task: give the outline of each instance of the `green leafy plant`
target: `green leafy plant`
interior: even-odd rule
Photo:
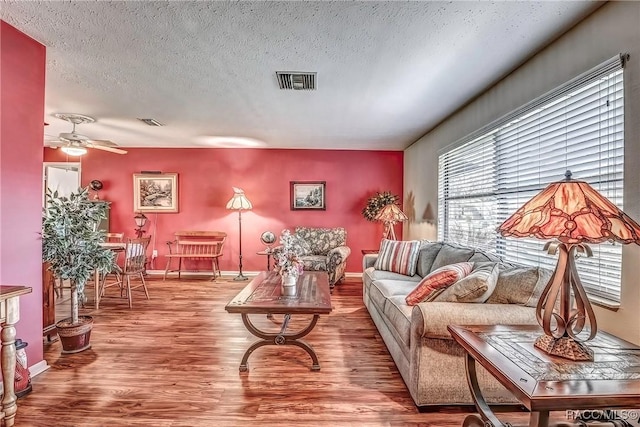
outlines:
[[[50,269],[56,277],[70,281],[72,301],[71,308],[72,324],[78,323],[78,299],[84,299],[84,288],[87,281],[96,271],[107,272],[112,268],[114,256],[113,252],[100,246],[104,239],[104,232],[98,231],[96,226],[102,218],[106,218],[107,207],[106,203],[95,203],[90,200],[88,188],[79,188],[77,192],[72,194],[68,197],[59,197],[58,192],[47,191],[46,206],[43,210],[42,251],[43,261],[48,262]]]
[[[369,221],[375,221],[375,218],[379,211],[385,206],[389,204],[398,204],[399,196],[395,195],[388,191],[382,193],[378,192],[373,196],[369,198],[366,205],[362,211],[364,218]]]

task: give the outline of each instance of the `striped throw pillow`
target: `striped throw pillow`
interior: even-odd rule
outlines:
[[[449,286],[470,274],[473,268],[474,262],[463,262],[444,266],[435,270],[421,280],[414,290],[407,295],[406,300],[407,305],[415,305],[423,301],[432,299]]]
[[[420,245],[420,241],[416,240],[412,241],[400,241],[383,239],[381,245],[379,253],[375,265],[375,269],[393,272],[405,275],[412,276],[416,273],[417,262]]]

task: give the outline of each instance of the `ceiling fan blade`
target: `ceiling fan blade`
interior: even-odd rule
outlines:
[[[110,147],[117,147],[117,144],[111,141],[107,140],[99,140],[89,139],[84,142],[89,143],[95,145],[105,146]]]
[[[88,142],[83,145],[86,147],[106,151],[118,154],[127,154],[127,152],[128,151],[117,148],[109,146],[99,145],[95,145],[91,143]]]
[[[67,143],[62,141],[56,140],[45,140],[44,142],[44,146],[52,148],[57,148],[61,147],[66,146],[69,144]]]

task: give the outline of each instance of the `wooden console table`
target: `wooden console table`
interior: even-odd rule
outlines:
[[[4,391],[0,407],[0,420],[4,420],[4,426],[9,427],[14,425],[17,408],[17,400],[14,391],[16,356],[15,340],[16,336],[15,324],[18,322],[20,314],[19,305],[19,296],[32,292],[32,288],[24,286],[4,286],[0,285],[0,309],[1,339],[0,361]]]
[[[490,409],[483,396],[479,386],[476,371],[476,361],[480,364],[517,398],[531,412],[529,427],[549,427],[549,411],[567,411],[568,416],[578,413],[582,410],[614,410],[618,408],[640,408],[640,347],[601,331],[595,338],[587,343],[594,352],[594,362],[576,362],[546,354],[533,347],[533,342],[543,331],[537,326],[450,326],[447,327],[453,337],[466,351],[467,378],[475,404],[480,416],[470,415],[464,421],[464,427],[505,426]]]
[[[262,272],[251,281],[225,308],[228,313],[241,313],[243,322],[248,331],[260,339],[253,343],[246,351],[242,359],[239,370],[243,372],[248,371],[248,358],[256,349],[266,345],[293,345],[301,348],[307,352],[312,359],[312,371],[319,371],[320,367],[317,355],[311,346],[301,339],[313,330],[321,314],[329,314],[332,310],[328,275],[324,272],[310,272],[306,271],[298,278],[297,287],[297,292],[295,296],[283,296],[281,292],[281,279],[279,275],[273,272]],[[284,314],[284,320],[280,331],[273,333],[260,330],[249,319],[249,314]],[[296,332],[286,332],[290,318],[294,314],[313,315],[311,322],[306,328]]]

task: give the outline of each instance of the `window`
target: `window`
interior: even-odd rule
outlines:
[[[563,179],[566,170],[572,170],[573,178],[586,181],[622,209],[623,197],[624,131],[623,67],[626,56],[620,55],[593,69],[460,141],[439,155],[439,217],[438,238],[481,248],[497,254],[506,261],[554,268],[557,259],[543,252],[544,240],[504,238],[496,233],[496,228],[523,204],[550,183]],[[590,295],[618,302],[620,297],[621,259],[621,245],[606,243],[592,246],[594,257],[578,259],[578,267],[584,287]]]

